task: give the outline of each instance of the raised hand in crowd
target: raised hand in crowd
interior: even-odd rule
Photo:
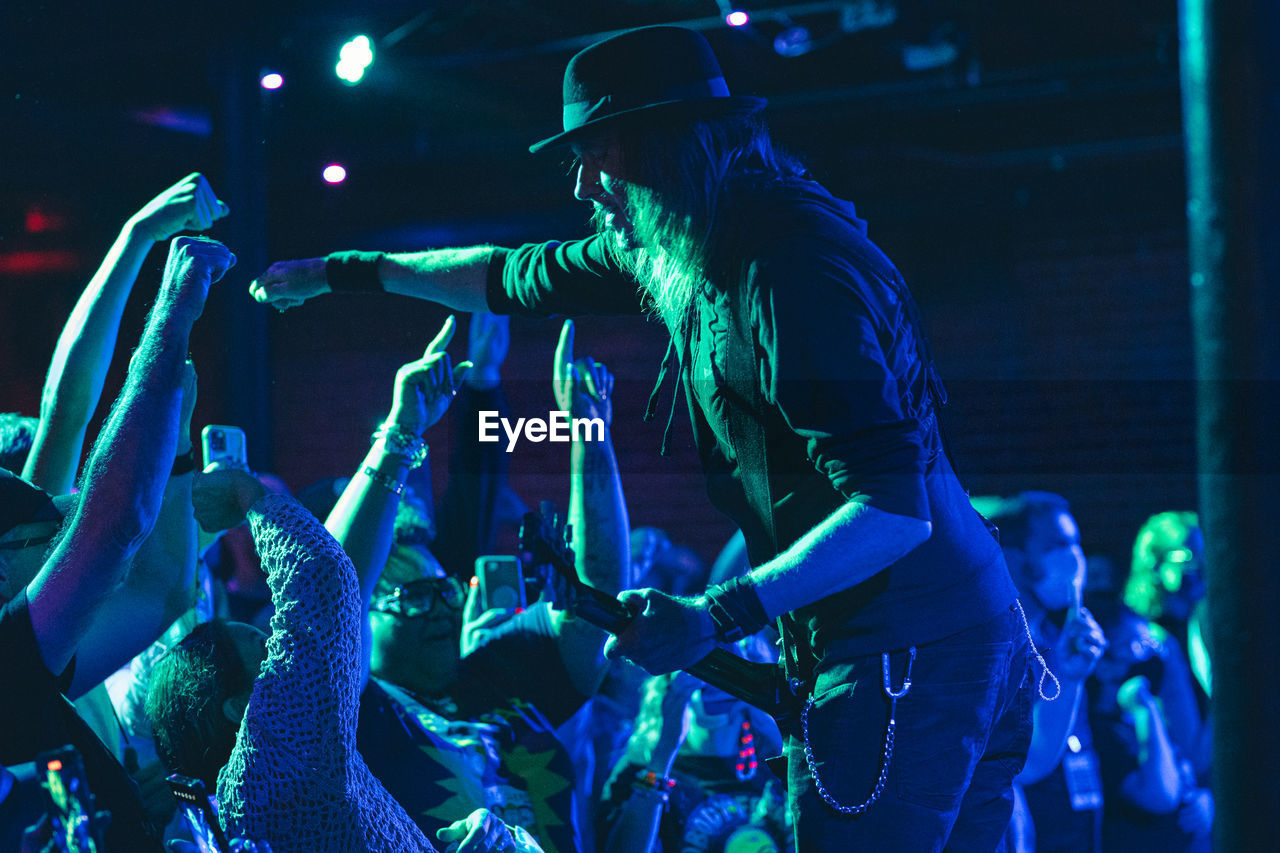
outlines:
[[[226,204],[217,199],[206,178],[194,172],[156,196],[128,220],[100,266],[77,301],[60,334],[42,392],[39,423],[22,476],[53,494],[69,493],[74,483],[89,422],[97,409],[116,342],[123,311],[144,259],[154,244],[184,230],[205,230],[230,211]]]
[[[236,468],[221,468],[201,473],[196,477],[192,499],[196,520],[206,532],[216,533],[233,528],[245,522],[249,509],[268,492],[265,486],[253,473]]]
[[[29,589],[33,624],[50,671],[62,672],[86,633],[103,598],[124,579],[129,561],[154,527],[177,448],[189,333],[204,306],[210,287],[235,263],[235,256],[218,242],[201,238],[178,237],[172,243],[159,295],[148,319],[142,342],[133,357],[121,398],[102,430],[85,473],[83,494],[68,530]],[[66,570],[67,563],[74,563],[78,569]]]
[[[1117,705],[1132,721],[1137,743],[1137,755],[1138,767],[1123,780],[1121,793],[1134,804],[1152,813],[1166,814],[1179,807],[1182,776],[1176,752],[1168,733],[1162,713],[1147,676],[1133,676],[1120,685],[1116,697]]]
[[[230,212],[229,206],[217,197],[205,176],[198,172],[193,172],[160,193],[130,218],[126,227],[130,228],[140,236],[155,242],[166,240],[182,231],[205,231]]]
[[[633,731],[606,787],[606,791],[633,784],[634,776],[626,775],[636,767],[641,774],[651,774],[655,780],[664,780],[670,777],[678,754],[692,726],[691,696],[701,683],[695,678],[683,672],[648,677],[643,684],[641,705]],[[638,786],[624,801],[621,810],[611,828],[604,849],[605,853],[644,853],[651,850],[658,835],[660,821],[668,802],[669,793],[657,786]]]
[[[675,759],[689,732],[692,714],[689,703],[694,691],[702,684],[697,678],[686,673],[679,672],[649,677],[642,688],[642,702],[632,739],[627,748],[628,758],[660,777],[670,776]]]
[[[229,839],[230,853],[273,853],[270,845],[264,841],[253,841],[237,837]],[[201,853],[200,849],[194,842],[178,839],[169,841],[168,846],[170,853]]]
[[[1108,641],[1100,625],[1086,608],[1081,607],[1070,610],[1055,646],[1053,659],[1056,663],[1059,676],[1066,680],[1082,682],[1092,674],[1108,645]]]
[[[507,825],[494,813],[486,809],[476,809],[466,818],[455,822],[436,833],[437,839],[446,844],[445,853],[542,853],[542,849],[524,829]]]
[[[472,361],[463,361],[453,368],[446,349],[456,331],[456,319],[450,315],[421,358],[404,365],[397,371],[391,412],[385,423],[394,423],[402,429],[419,436],[442,417],[460,388],[462,381],[472,366]]]
[[[614,381],[613,375],[602,365],[589,356],[574,359],[574,346],[575,328],[572,320],[565,320],[555,354],[553,380],[553,389],[557,406],[573,418],[601,418],[607,428],[612,424],[612,404],[611,397]]]
[[[508,354],[510,343],[509,317],[483,312],[472,313],[468,331],[468,359],[473,365],[466,377],[467,384],[481,390],[495,387],[500,381],[500,369]]]

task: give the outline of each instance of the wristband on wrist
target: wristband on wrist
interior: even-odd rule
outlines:
[[[197,467],[195,457],[194,446],[185,453],[176,456],[170,474],[171,477],[184,475],[193,472]]]
[[[676,787],[676,781],[669,777],[660,775],[654,771],[641,769],[637,771],[634,786],[638,789],[656,790],[662,792],[668,792]]]
[[[378,471],[371,466],[365,465],[362,470],[362,473],[373,481],[382,486],[395,495],[400,496],[403,492],[405,485],[403,481],[396,480],[394,477]]]
[[[326,279],[332,293],[378,293],[386,291],[378,274],[378,263],[386,254],[381,252],[344,251],[328,254],[325,261]]]
[[[383,423],[372,435],[372,441],[382,440],[388,453],[402,457],[411,469],[415,469],[421,466],[428,456],[428,445],[422,438],[404,430],[394,423]]]
[[[768,622],[768,618],[753,585],[740,575],[719,586],[710,588],[705,594],[718,640],[726,642],[735,642],[762,629]]]

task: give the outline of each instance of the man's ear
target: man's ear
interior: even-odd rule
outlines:
[[[222,703],[222,711],[226,719],[238,727],[241,723],[243,719],[251,693],[246,692],[242,694],[228,698]]]

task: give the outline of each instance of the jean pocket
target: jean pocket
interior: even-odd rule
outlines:
[[[909,693],[898,701],[895,752],[899,798],[938,811],[958,809],[977,762],[983,754],[1000,711],[1001,697],[1008,672],[1012,644],[1007,643],[920,649]]]

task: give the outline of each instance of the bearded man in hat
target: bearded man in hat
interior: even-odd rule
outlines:
[[[429,299],[463,310],[534,315],[652,312],[672,334],[658,386],[674,366],[683,383],[710,498],[744,530],[753,571],[695,598],[644,589],[621,593],[638,616],[609,647],[657,674],[690,665],[717,646],[780,620],[787,670],[804,710],[788,735],[788,786],[800,850],[995,850],[1011,814],[1011,780],[1022,766],[1029,734],[1030,692],[1025,624],[999,546],[968,502],[942,446],[935,409],[944,401],[912,299],[898,270],[866,236],[866,224],[773,145],[761,117],[762,99],[731,95],[711,48],[700,34],[677,27],[650,27],[607,38],[574,56],[565,72],[563,131],[530,147],[569,146],[578,159],[575,196],[594,206],[595,236],[505,249],[486,246],[397,254],[348,252],[274,264],[250,286],[254,297],[284,310],[323,292],[386,291]]]

